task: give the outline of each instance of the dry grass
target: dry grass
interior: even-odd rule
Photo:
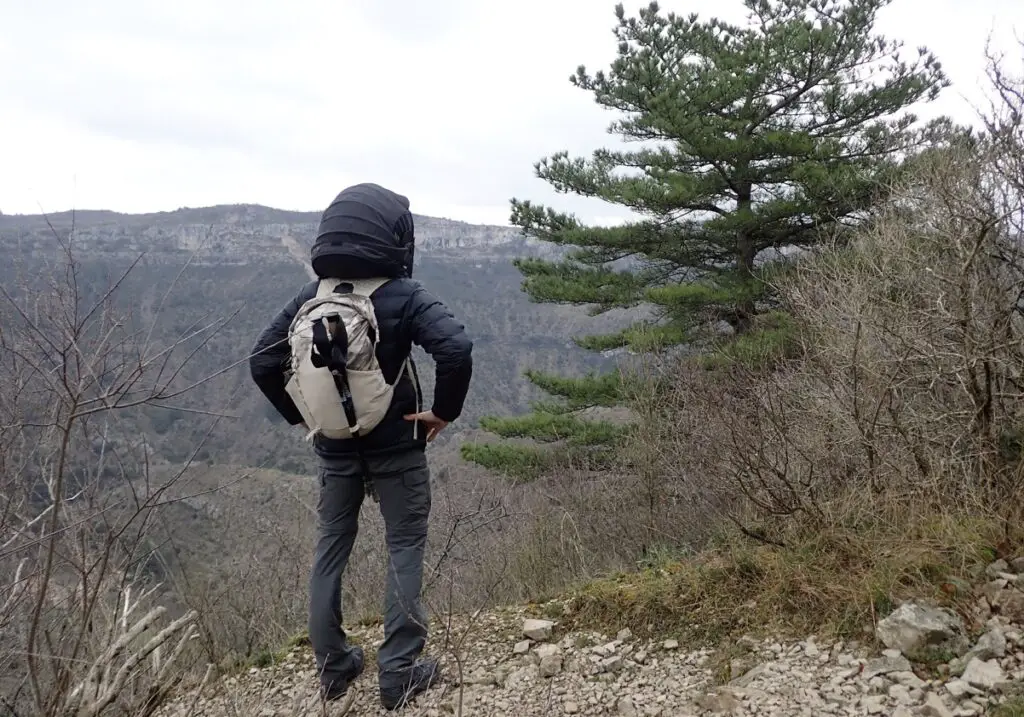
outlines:
[[[990,717],[1024,717],[1024,698],[1013,698],[1004,704],[992,708],[989,713]]]
[[[826,531],[795,536],[785,547],[754,544],[737,535],[695,557],[591,582],[575,592],[570,603],[569,624],[600,627],[613,632],[626,626],[639,634],[670,634],[691,643],[706,644],[747,634],[858,638],[874,618],[885,615],[899,599],[924,596],[955,605],[956,599],[947,590],[951,578],[970,580],[992,557],[1001,533],[999,522],[969,513],[943,515],[921,511],[919,520],[909,524],[913,511],[907,506],[893,511],[893,522],[878,520],[873,524],[833,525]]]

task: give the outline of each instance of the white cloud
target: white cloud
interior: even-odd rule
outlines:
[[[535,160],[563,148],[580,155],[615,141],[604,132],[613,117],[567,81],[578,64],[604,68],[615,55],[613,4],[589,0],[521,0],[517,2],[330,0],[232,2],[128,0],[0,0],[0,95],[3,99],[0,135],[0,211],[15,212],[54,211],[71,207],[147,211],[233,202],[256,202],[284,208],[318,210],[346,183],[376,180],[410,196],[415,212],[506,224],[510,197],[529,198],[575,212],[587,221],[612,219],[626,214],[614,206],[556,194],[532,173]],[[1001,47],[1013,49],[1012,27],[1024,34],[1024,6],[1016,0],[897,0],[883,12],[880,29],[914,47],[925,43],[937,53],[955,84],[927,114],[948,112],[967,122],[973,116],[967,102],[982,102],[983,40],[994,29]],[[676,0],[663,7],[741,20],[740,1]],[[629,2],[628,13],[645,3]]]

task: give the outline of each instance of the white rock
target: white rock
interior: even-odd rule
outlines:
[[[993,578],[997,577],[1000,573],[1004,573],[1010,571],[1010,566],[1006,560],[1002,559],[999,559],[986,566],[985,573],[988,577]]]
[[[884,713],[886,709],[884,697],[878,696],[870,696],[863,699],[861,704],[869,714],[880,714]]]
[[[851,679],[860,675],[863,668],[859,665],[855,665],[855,666],[847,668],[847,669],[839,673],[838,678],[842,681]]]
[[[1007,647],[1007,640],[1004,632],[1001,628],[996,626],[981,636],[975,645],[968,653],[968,657],[976,657],[982,660],[989,660],[995,658],[1001,658],[1006,655]]]
[[[630,698],[626,697],[618,698],[617,705],[617,713],[623,717],[637,717],[638,713],[634,703]]]
[[[904,603],[879,623],[876,629],[876,635],[886,647],[899,650],[906,655],[925,646],[954,642],[962,637],[963,624],[959,617],[950,610],[909,603]]]
[[[898,683],[912,689],[921,689],[925,687],[927,683],[911,671],[904,671],[900,672],[895,672],[887,675]]]
[[[561,651],[558,645],[552,644],[541,644],[534,650],[534,654],[541,659],[552,656],[561,654]]]
[[[545,657],[540,660],[539,668],[539,672],[542,677],[553,677],[559,674],[562,670],[562,657],[558,654],[553,654]]]
[[[495,676],[491,673],[489,673],[484,670],[478,669],[466,677],[464,681],[466,685],[483,685],[494,684],[496,683]]]
[[[961,662],[967,677],[924,680],[913,673],[901,651],[889,647],[879,656],[870,654],[870,647],[853,644],[820,644],[812,637],[803,641],[767,642],[750,644],[754,649],[731,664],[734,679],[701,708],[695,698],[711,688],[708,680],[718,658],[712,649],[695,650],[670,642],[666,652],[663,638],[652,643],[585,632],[557,634],[557,622],[551,622],[555,636],[545,641],[515,638],[519,643],[484,628],[474,633],[464,649],[462,703],[463,714],[473,717],[504,715],[575,715],[591,717],[820,717],[980,717],[1002,697],[997,694],[1014,679],[1024,679],[1024,653],[1018,645],[1021,629],[999,612],[987,618],[986,631],[1004,633],[1007,655],[985,662],[978,653]],[[303,647],[282,671],[235,674],[232,691],[223,690],[227,679],[218,683],[223,692],[195,704],[200,714],[228,714],[235,706],[239,713],[256,717],[314,713],[317,705],[299,709],[298,705],[315,696],[317,682],[311,654]],[[452,717],[454,703],[450,689],[432,690],[419,699],[424,717]],[[170,699],[153,717],[185,717],[190,705],[190,692]],[[372,691],[360,690],[350,714],[377,714]],[[378,642],[376,629],[356,633],[368,647]],[[996,683],[990,689],[973,686],[979,674]],[[991,638],[978,641],[983,649],[992,648]],[[507,625],[503,619],[494,621],[495,628]]]
[[[975,687],[986,690],[992,690],[999,683],[1006,681],[1006,674],[997,660],[984,661],[978,658],[972,658],[965,667],[962,677],[963,681]]]
[[[911,696],[909,688],[901,684],[894,684],[889,686],[887,692],[890,697],[898,703],[902,705],[910,705],[914,703],[914,700]]]
[[[616,672],[622,669],[623,665],[623,657],[619,655],[614,655],[601,660],[601,666],[607,671],[612,672]]]
[[[939,696],[934,693],[929,693],[920,712],[923,717],[954,717],[952,712],[945,704]]]
[[[668,650],[675,650],[679,648],[679,642],[674,639],[668,639],[663,642],[663,649]]]
[[[977,694],[978,690],[965,681],[960,679],[955,679],[947,682],[944,686],[947,692],[957,700],[961,700],[970,695]]]
[[[527,637],[536,641],[543,641],[549,639],[553,635],[554,622],[547,620],[531,619],[524,620],[522,632]]]
[[[882,691],[888,686],[889,682],[882,676],[877,675],[872,677],[868,680],[868,686],[875,691]]]
[[[867,679],[880,675],[884,675],[895,672],[906,672],[911,671],[912,667],[909,661],[898,652],[895,657],[888,655],[868,661],[864,667],[863,676]]]

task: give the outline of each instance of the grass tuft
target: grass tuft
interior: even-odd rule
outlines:
[[[913,521],[914,508],[907,506],[900,511],[907,522],[843,529],[793,531],[783,546],[755,545],[736,537],[691,559],[667,562],[632,573],[621,573],[587,583],[573,593],[568,620],[574,625],[613,631],[627,626],[635,632],[672,635],[695,646],[714,644],[744,634],[801,637],[812,634],[838,638],[863,637],[865,629],[890,612],[902,599],[924,596],[944,605],[956,605],[957,598],[947,587],[977,572],[1000,534],[1000,523],[971,516],[926,516]]]
[[[1024,697],[1011,698],[1012,699],[1001,705],[993,707],[989,713],[989,717],[1024,717]]]

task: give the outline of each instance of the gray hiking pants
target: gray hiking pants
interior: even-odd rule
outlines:
[[[367,458],[385,523],[387,549],[389,553],[384,624],[385,639],[378,652],[378,679],[382,688],[402,684],[424,647],[426,638],[426,616],[420,601],[424,554],[431,503],[430,476],[424,451],[414,450],[394,455]],[[350,556],[357,533],[359,511],[364,498],[364,485],[358,459],[344,458],[320,458],[318,511],[319,534],[310,581],[309,633],[321,682],[326,685],[339,679],[352,679],[359,668],[342,628],[341,579]]]

